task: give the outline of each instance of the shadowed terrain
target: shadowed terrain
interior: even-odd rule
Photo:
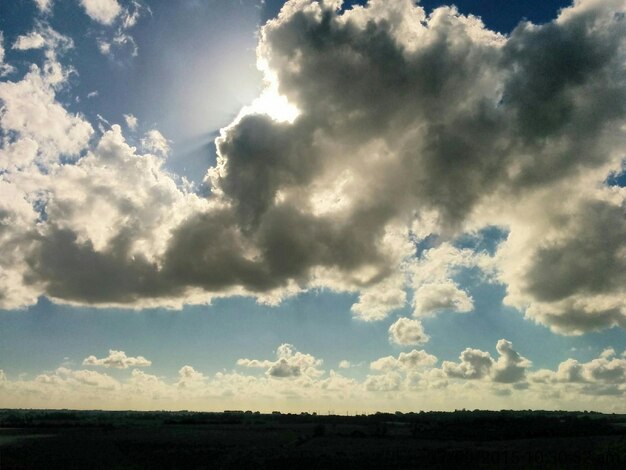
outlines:
[[[232,468],[437,468],[469,465],[473,468],[621,468],[626,465],[626,416],[583,412],[508,411],[470,411],[403,413],[348,416],[227,411],[222,413],[186,412],[162,412],[38,410],[0,410],[0,469],[132,469],[155,468],[175,469]]]

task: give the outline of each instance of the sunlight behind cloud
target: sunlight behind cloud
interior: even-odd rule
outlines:
[[[293,123],[300,114],[300,110],[288,101],[286,97],[278,93],[275,86],[271,86],[263,91],[260,96],[253,101],[251,105],[244,107],[238,117],[239,118],[245,115],[254,114],[265,114],[269,116],[274,120],[278,122],[282,122]]]

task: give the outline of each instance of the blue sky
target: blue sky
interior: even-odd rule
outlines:
[[[494,398],[488,407],[594,408],[625,411],[615,398],[626,393],[625,239],[623,159],[625,42],[622,1],[458,1],[454,10],[439,1],[343,2],[292,1],[278,17],[283,1],[231,1],[22,0],[0,3],[0,138],[0,406],[91,408],[242,408],[310,410],[327,403],[350,409],[416,409],[472,407],[487,393]],[[285,99],[299,110],[291,116]]]

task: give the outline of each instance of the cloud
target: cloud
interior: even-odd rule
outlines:
[[[511,342],[502,339],[495,345],[500,357],[495,362],[489,353],[477,349],[467,348],[460,355],[460,362],[456,363],[448,361],[443,362],[441,371],[449,378],[468,380],[485,380],[497,383],[513,384],[517,387],[520,383],[524,383],[527,369],[531,367],[531,362],[514,350]]]
[[[446,363],[439,369],[435,357],[420,349],[381,358],[369,364],[373,373],[359,380],[347,378],[333,371],[327,373],[320,370],[321,360],[297,351],[292,345],[280,345],[273,360],[238,360],[239,367],[264,369],[266,374],[222,370],[214,374],[208,374],[191,365],[183,365],[173,377],[159,377],[131,367],[116,372],[116,378],[91,370],[76,370],[66,366],[43,372],[30,379],[24,374],[13,380],[0,371],[0,407],[37,407],[62,408],[71,405],[87,408],[118,409],[131,406],[142,409],[208,409],[250,408],[271,411],[279,401],[283,410],[297,411],[316,409],[366,410],[372,412],[389,407],[392,399],[394,408],[413,412],[417,401],[423,409],[453,409],[463,407],[499,409],[503,408],[573,410],[587,408],[589,397],[594,397],[594,408],[603,411],[623,412],[623,398],[626,394],[626,359],[614,353],[606,352],[583,364],[571,358],[559,364],[556,370],[543,369],[531,372],[531,362],[514,351],[511,343],[501,339],[496,347],[500,356],[496,362],[486,353],[469,347],[463,352],[459,363]],[[450,366],[445,364],[454,364],[461,372],[449,376]]]
[[[207,378],[202,372],[196,371],[193,367],[189,365],[184,365],[179,371],[178,381],[176,383],[176,387],[180,389],[198,389],[203,387],[206,383]]]
[[[82,384],[92,387],[111,390],[119,387],[119,383],[114,379],[106,374],[99,373],[94,371],[84,370],[72,370],[64,368],[57,369],[57,374],[69,381],[74,380]]]
[[[412,302],[414,317],[428,317],[444,311],[454,311],[462,313],[473,310],[473,300],[467,292],[461,289],[453,279],[461,270],[478,267],[484,269],[486,254],[476,253],[469,249],[459,249],[448,242],[444,242],[435,247],[424,250],[421,254],[410,266],[411,283],[414,290]],[[412,230],[420,230],[419,225]]]
[[[10,143],[16,145],[26,140],[37,144],[37,157],[43,162],[58,161],[61,155],[76,155],[85,148],[93,132],[92,126],[80,116],[68,113],[55,99],[55,87],[65,80],[65,74],[58,69],[58,62],[48,61],[43,71],[34,65],[21,82],[0,82],[0,96],[3,106],[0,116],[0,125],[3,131],[15,133],[19,138]],[[22,152],[19,166],[28,166],[35,155]]]
[[[15,70],[12,66],[4,62],[5,58],[4,40],[4,36],[2,31],[0,31],[0,77],[7,75]]]
[[[395,372],[390,372],[385,374],[368,376],[365,382],[365,387],[368,391],[377,392],[388,392],[401,390],[402,379],[401,375]]]
[[[92,389],[108,391],[119,390],[120,384],[117,380],[106,374],[88,370],[72,370],[61,366],[52,373],[46,373],[38,375],[33,382],[44,385],[44,389],[49,388],[60,390],[64,389],[74,391],[78,389]]]
[[[127,31],[134,27],[145,12],[152,14],[150,8],[135,0],[131,0],[121,5],[118,0],[79,0],[88,16],[93,20],[109,28],[101,29],[97,41],[99,51],[113,61],[119,61],[125,58],[135,58],[138,54],[138,46],[133,37]]]
[[[496,348],[500,356],[494,365],[493,370],[493,381],[503,383],[515,383],[520,382],[525,378],[526,370],[530,367],[531,362],[517,353],[513,348],[511,342],[502,339],[497,342]]]
[[[45,55],[48,61],[46,65],[49,68],[57,68],[57,75],[61,70],[61,65],[56,63],[58,56],[61,55],[74,47],[74,41],[69,37],[59,33],[45,23],[37,21],[34,30],[27,34],[18,36],[12,48],[17,50],[46,49]]]
[[[137,119],[134,115],[130,114],[124,114],[124,118],[127,126],[130,130],[136,130],[138,124],[138,120]],[[90,97],[89,94],[88,97]]]
[[[309,354],[302,353],[296,350],[293,345],[285,343],[277,348],[276,353],[277,359],[274,361],[265,360],[261,361],[253,359],[252,360],[243,358],[237,360],[237,365],[252,368],[261,368],[266,369],[265,373],[268,377],[281,378],[292,378],[301,376],[314,377],[322,375],[323,371],[319,369],[323,361]]]
[[[442,365],[442,369],[447,376],[452,378],[471,379],[482,379],[489,376],[494,363],[493,359],[489,353],[476,349],[467,348],[459,355],[460,362],[456,363],[449,361],[444,361]]]
[[[362,289],[358,301],[350,309],[356,317],[365,321],[374,321],[386,318],[390,312],[403,307],[406,303],[406,293],[404,289],[404,280],[403,275],[399,274],[394,276],[390,276],[385,280],[370,287]]]
[[[426,343],[429,338],[424,331],[420,321],[402,317],[400,318],[389,327],[389,338],[391,342],[400,345],[412,345]]]
[[[389,356],[378,359],[370,364],[371,370],[386,371],[395,370],[399,369],[404,370],[411,370],[433,366],[437,361],[436,357],[427,353],[422,350],[415,350],[415,349],[407,353],[401,352],[397,358]]]
[[[20,35],[16,40],[12,47],[14,49],[22,50],[37,49],[42,48],[46,44],[46,40],[40,33],[36,32],[32,32],[27,35]]]
[[[605,396],[609,397],[622,396],[626,393],[626,359],[615,356],[615,352],[610,348],[601,353],[598,357],[583,364],[575,359],[570,358],[560,363],[556,371],[542,369],[529,374],[530,381],[542,387],[571,392],[589,396]]]
[[[88,16],[95,21],[105,25],[110,25],[122,12],[122,8],[117,0],[80,0],[80,2]]]
[[[415,316],[430,315],[440,310],[471,311],[474,301],[455,279],[465,269],[481,271],[486,281],[503,283],[507,291],[505,302],[560,333],[575,334],[625,324],[623,189],[603,186],[606,175],[620,166],[623,153],[625,36],[621,1],[581,1],[563,10],[557,20],[540,26],[522,22],[507,38],[487,29],[477,17],[461,15],[455,8],[440,7],[427,16],[423,8],[410,1],[374,2],[342,11],[329,2],[291,1],[261,29],[257,57],[269,91],[278,93],[299,112],[282,121],[251,107],[219,132],[217,164],[206,171],[207,198],[189,192],[162,166],[169,143],[156,129],[144,137],[141,152],[129,145],[118,124],[96,136],[86,117],[68,112],[55,97],[70,74],[51,53],[42,66],[34,66],[18,81],[0,83],[2,146],[0,157],[3,194],[20,203],[5,209],[7,223],[0,233],[8,248],[0,248],[1,304],[5,309],[29,304],[43,294],[58,302],[82,305],[141,307],[205,303],[219,296],[246,295],[271,305],[306,289],[323,288],[359,296],[351,311],[363,320],[380,320],[404,305],[411,292]],[[135,22],[117,2],[82,1],[87,12],[103,23],[120,21],[118,30],[100,38],[104,48],[133,46],[125,33]],[[509,233],[494,255],[458,246],[459,237],[494,225]],[[463,362],[448,366],[448,371],[461,377],[485,374],[490,359],[470,352]],[[296,374],[287,358],[274,369],[277,374]],[[516,375],[504,366],[502,378]]]
[[[536,223],[537,229],[543,228],[543,232],[530,237],[515,237],[502,247],[500,252],[503,281],[508,285],[506,303],[522,308],[526,306],[526,315],[538,322],[549,325],[556,333],[577,334],[614,326],[626,327],[626,313],[624,309],[626,273],[626,221],[623,215],[623,196],[604,189],[605,194],[594,199],[571,198],[568,210],[558,213],[550,206],[543,217],[560,217],[559,227],[544,227],[540,216]],[[527,262],[516,267],[512,265],[512,257],[522,249],[526,254]]]
[[[48,13],[51,11],[53,4],[53,0],[34,0],[36,5],[38,9],[41,13]]]
[[[415,308],[414,315],[419,317],[431,315],[435,312],[446,310],[461,312],[467,312],[473,310],[473,302],[471,297],[452,282],[446,282],[441,284],[424,284],[417,290],[414,296],[414,301]]]
[[[83,360],[83,365],[100,366],[108,368],[126,369],[130,367],[147,367],[151,365],[151,361],[143,357],[144,356],[130,357],[126,356],[125,351],[109,350],[109,354],[107,357],[99,359],[92,355]]]
[[[120,52],[128,54],[129,57],[136,57],[138,54],[138,47],[133,37],[120,30],[111,37],[107,38],[100,38],[97,43],[99,49],[102,54],[112,59],[114,59]]]
[[[339,368],[342,369],[349,369],[352,365],[350,361],[346,360],[341,360],[338,365]]]
[[[143,150],[154,154],[159,155],[164,157],[169,153],[170,149],[168,141],[158,130],[153,129],[145,133],[145,136],[141,140],[141,145]],[[136,117],[133,121],[131,120],[130,122],[134,122],[136,128]],[[129,127],[131,127],[129,123]],[[127,121],[128,124],[128,118]]]
[[[533,364],[514,350],[511,342],[504,339],[497,341],[496,349],[499,355],[498,360],[494,361],[489,352],[482,351],[477,349],[468,348],[463,351],[459,357],[460,362],[456,363],[449,361],[444,361],[442,365],[442,370],[445,375],[451,378],[470,380],[478,380],[483,379],[498,383],[516,384],[524,381],[526,376],[526,370]]]

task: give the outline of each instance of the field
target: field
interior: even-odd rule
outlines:
[[[19,469],[104,469],[302,468],[307,469],[360,468],[537,468],[626,468],[626,416],[593,413],[482,411],[377,414],[365,416],[319,416],[307,414],[265,414],[235,411],[219,413],[165,412],[128,412],[45,410],[0,410],[0,470]]]

